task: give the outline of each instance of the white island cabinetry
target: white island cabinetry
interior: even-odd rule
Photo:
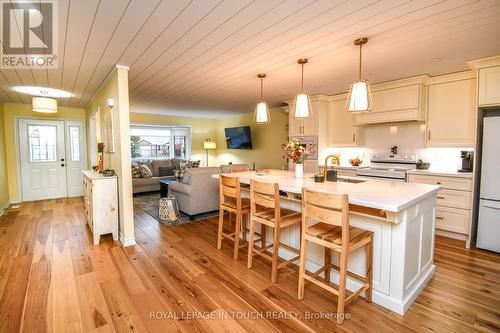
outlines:
[[[249,184],[251,179],[279,184],[280,190],[288,194],[281,199],[283,207],[299,211],[301,210],[300,194],[304,187],[314,190],[329,193],[343,193],[349,195],[350,213],[350,225],[374,232],[373,265],[373,302],[403,315],[433,275],[435,268],[433,261],[436,195],[441,186],[372,180],[358,183],[334,182],[315,183],[311,174],[305,174],[305,178],[295,178],[293,172],[273,170],[268,176],[258,176],[253,172],[234,173],[226,175],[240,178],[240,183]],[[315,271],[323,265],[323,249],[309,242],[307,249],[307,257],[306,266],[308,271]],[[365,268],[365,254],[362,248],[349,253],[349,271],[364,276]],[[295,248],[300,249],[300,229],[298,225],[283,230],[281,237],[282,242]],[[348,290],[357,290],[360,286],[356,281],[348,278],[347,286]],[[292,259],[296,254],[280,248],[280,256],[286,259]],[[332,271],[331,282],[338,283],[338,275]],[[338,264],[338,257],[332,254],[332,262]]]

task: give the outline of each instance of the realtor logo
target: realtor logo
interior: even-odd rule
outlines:
[[[2,39],[1,60],[1,68],[21,69],[24,68],[53,69],[57,68],[57,33],[57,2],[49,1],[2,0],[1,5],[1,35]]]

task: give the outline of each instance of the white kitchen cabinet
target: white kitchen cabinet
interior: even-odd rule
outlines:
[[[478,102],[479,106],[495,106],[500,105],[500,66],[495,66],[491,67],[481,68],[478,71],[479,80],[478,89]]]
[[[408,171],[408,182],[415,183],[441,185],[442,189],[438,192],[436,198],[437,202],[436,211],[436,229],[444,235],[464,240],[467,240],[470,229],[472,200],[472,178],[461,176],[446,176],[433,174],[432,172],[414,171]]]
[[[114,240],[118,240],[118,203],[117,180],[117,176],[109,177],[105,177],[101,174],[91,171],[83,171],[84,199],[84,211],[87,223],[93,235],[93,244],[98,246],[101,234],[112,233]]]
[[[327,119],[328,123],[327,136],[327,145],[333,147],[339,146],[344,147],[357,146],[359,137],[358,132],[358,127],[354,125],[353,114],[348,111],[346,107],[347,99],[347,95],[343,95],[338,99],[333,99],[329,102],[328,109],[328,115]]]
[[[289,137],[304,136],[309,136],[318,135],[318,121],[317,102],[312,100],[311,104],[311,108],[309,117],[303,118],[296,118],[294,115],[293,107],[289,108]]]
[[[460,80],[429,85],[428,98],[428,108],[426,134],[426,146],[431,147],[473,147],[475,143],[476,115],[476,80],[472,78],[470,79]]]
[[[372,94],[373,106],[371,111],[354,115],[354,125],[360,125],[380,123],[386,123],[408,121],[424,121],[426,115],[427,87],[422,83],[428,78],[425,76],[415,78],[402,80],[372,86]]]

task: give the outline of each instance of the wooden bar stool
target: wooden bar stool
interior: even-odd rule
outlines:
[[[348,196],[316,192],[308,189],[302,189],[302,222],[301,245],[298,291],[298,298],[302,300],[304,296],[304,284],[306,279],[338,296],[337,317],[337,323],[341,324],[343,320],[344,308],[347,303],[364,291],[366,301],[371,302],[372,296],[372,267],[373,233],[360,228],[349,227],[349,211]],[[313,273],[306,273],[305,267],[306,263],[306,246],[308,241],[324,246],[324,267]],[[348,261],[348,253],[363,246],[365,247],[366,263],[365,277],[347,271]],[[346,297],[346,279],[347,275],[364,283],[363,287]],[[332,268],[339,271],[339,283],[337,289],[328,284],[330,280],[330,272]],[[331,250],[341,253],[339,266],[331,264],[330,259]],[[307,223],[309,219],[320,222],[308,227]],[[324,271],[325,279],[319,276]]]
[[[221,249],[223,237],[234,241],[234,252],[233,257],[237,261],[239,249],[246,246],[246,244],[240,245],[240,235],[243,215],[248,215],[250,212],[250,203],[249,199],[243,198],[241,196],[241,192],[240,181],[238,177],[232,177],[220,175],[220,205],[218,230],[217,249]],[[226,210],[230,214],[236,214],[236,219],[235,228],[233,233],[226,233],[223,231],[224,217],[224,213]],[[231,223],[231,215],[229,219]]]
[[[250,192],[250,203],[251,207],[250,220],[250,227],[248,251],[248,268],[252,267],[253,255],[259,255],[271,261],[271,281],[275,284],[277,277],[277,270],[283,267],[298,260],[301,256],[297,256],[278,264],[280,245],[285,248],[298,254],[299,250],[280,242],[280,233],[282,229],[301,222],[301,213],[282,208],[280,207],[279,184],[259,182],[251,179]],[[254,248],[254,242],[259,240],[254,240],[255,226],[256,222],[261,224],[261,248]],[[274,229],[273,243],[266,246],[266,240],[265,231],[266,225]],[[272,256],[265,252],[272,247],[273,249]]]

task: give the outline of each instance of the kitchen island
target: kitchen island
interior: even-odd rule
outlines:
[[[278,184],[283,194],[282,207],[301,211],[300,195],[303,187],[322,192],[349,195],[350,213],[350,225],[374,232],[373,257],[373,302],[400,314],[404,314],[433,275],[435,268],[433,261],[435,220],[436,194],[440,186],[388,181],[369,180],[365,181],[344,179],[346,181],[315,183],[312,174],[305,174],[303,178],[296,178],[291,171],[271,170],[269,175],[259,176],[253,171],[227,174],[232,177],[239,177],[242,184],[249,184],[251,179]],[[323,249],[308,242],[307,253],[307,270],[316,271],[323,266]],[[365,251],[361,248],[350,253],[348,270],[364,277],[365,267]],[[281,242],[298,249],[300,248],[300,230],[298,225],[282,230]],[[347,288],[352,291],[361,287],[358,282],[348,278]],[[280,257],[287,259],[293,258],[294,253],[280,248]],[[332,271],[331,281],[336,283],[338,279],[337,272]],[[332,252],[332,262],[338,264],[338,255]]]

